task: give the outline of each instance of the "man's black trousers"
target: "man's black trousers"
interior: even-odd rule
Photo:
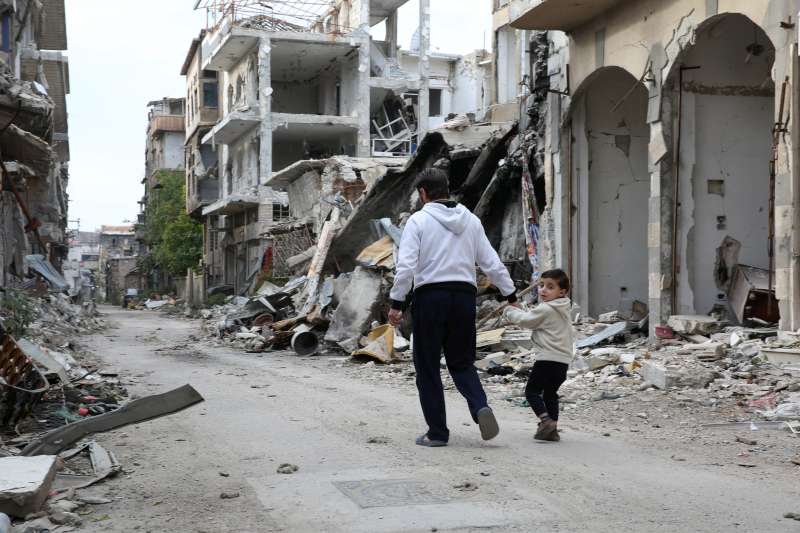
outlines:
[[[412,307],[414,340],[413,347],[417,386],[424,417],[428,425],[428,437],[432,440],[449,441],[449,432],[446,422],[445,400],[440,370],[440,359],[443,351],[448,369],[459,392],[465,397],[473,420],[477,422],[477,411],[488,406],[486,396],[474,365],[476,348],[476,300],[474,290],[457,288],[443,288],[423,286],[415,291]]]

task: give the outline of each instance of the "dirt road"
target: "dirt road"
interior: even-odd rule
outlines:
[[[482,442],[462,400],[454,392],[447,393],[451,446],[438,449],[419,448],[412,441],[424,428],[411,378],[383,382],[361,379],[336,357],[299,358],[289,354],[241,354],[197,340],[198,322],[165,318],[156,313],[103,308],[115,328],[82,341],[110,366],[118,369],[133,396],[151,395],[189,382],[205,396],[207,402],[176,415],[98,436],[120,459],[127,474],[92,488],[92,494],[114,497],[115,503],[95,507],[83,531],[219,532],[282,531],[611,531],[798,531],[800,523],[782,518],[784,513],[800,511],[800,485],[793,476],[752,469],[727,470],[684,457],[677,461],[661,450],[640,447],[631,442],[579,431],[567,424],[562,443],[537,443],[532,439],[535,423],[529,412],[496,399],[493,404],[501,424],[501,436],[489,443]],[[294,474],[276,473],[283,462],[299,466]],[[231,499],[221,499],[222,492],[240,495]]]

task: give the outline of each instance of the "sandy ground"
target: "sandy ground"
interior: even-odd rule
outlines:
[[[639,410],[649,412],[650,421],[605,405],[567,412],[560,444],[533,441],[535,422],[529,411],[507,401],[502,387],[488,386],[501,427],[500,437],[488,443],[482,442],[463,401],[454,391],[447,392],[451,446],[432,450],[415,446],[412,439],[424,429],[409,367],[383,368],[356,366],[334,357],[299,358],[289,353],[246,354],[199,340],[199,322],[162,317],[158,313],[102,308],[114,328],[80,340],[111,368],[118,369],[133,398],[158,393],[190,382],[207,401],[182,413],[97,436],[98,440],[116,453],[126,472],[83,493],[114,498],[114,503],[92,507],[82,531],[216,532],[297,531],[634,531],[799,531],[800,523],[782,517],[786,512],[800,512],[799,469],[757,452],[761,447],[735,443],[736,429],[704,433],[675,415],[662,419],[658,394]],[[798,449],[782,440],[764,448],[788,456]],[[284,462],[300,467],[293,475],[276,472]],[[738,466],[745,452],[752,467]],[[762,431],[758,439],[780,438]],[[240,496],[222,500],[221,492]]]

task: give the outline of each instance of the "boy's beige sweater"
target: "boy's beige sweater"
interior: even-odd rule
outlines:
[[[560,298],[547,302],[540,303],[531,310],[526,311],[513,307],[507,307],[504,312],[504,320],[533,330],[532,335],[534,354],[537,361],[552,361],[567,364],[572,363],[574,352],[574,332],[570,316],[571,302],[568,298]]]

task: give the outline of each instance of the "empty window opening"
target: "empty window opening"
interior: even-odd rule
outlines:
[[[429,94],[429,116],[434,117],[438,117],[442,115],[442,89],[430,89]]]

